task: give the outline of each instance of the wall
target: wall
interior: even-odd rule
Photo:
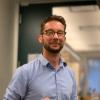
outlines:
[[[5,89],[7,86],[13,72],[13,68],[14,70],[13,66],[16,65],[16,59],[15,55],[17,55],[17,53],[14,48],[18,47],[17,46],[13,46],[17,44],[17,38],[15,41],[15,35],[17,32],[15,28],[15,27],[17,28],[19,27],[15,26],[19,24],[15,24],[15,21],[18,22],[16,21],[18,16],[17,15],[15,19],[15,12],[16,14],[15,10],[18,12],[18,5],[15,1],[16,0],[0,0],[0,100],[2,100],[3,94],[4,96]],[[17,10],[15,9],[16,8],[17,8]]]

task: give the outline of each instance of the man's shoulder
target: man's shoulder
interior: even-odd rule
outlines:
[[[41,63],[40,58],[39,56],[35,57],[34,59],[27,63],[20,66],[20,68],[21,68],[25,70],[30,70],[36,66],[40,65],[38,64]]]
[[[34,75],[38,72],[39,68],[39,67],[41,64],[39,63],[41,63],[39,59],[38,58],[37,56],[36,58],[32,60],[32,61],[22,65],[16,69],[15,74],[15,75],[19,77],[20,76],[26,77],[26,78],[30,79],[33,75],[34,73]]]
[[[74,76],[74,72],[71,66],[67,64],[67,68],[66,66],[67,71],[72,75],[70,76]]]

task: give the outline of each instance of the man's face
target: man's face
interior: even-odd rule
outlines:
[[[44,29],[42,37],[41,35],[42,41],[42,42],[44,49],[48,51],[48,52],[55,53],[59,53],[61,49],[62,49],[66,38],[65,39],[64,25],[61,23],[57,21],[51,21],[47,23],[46,22]]]

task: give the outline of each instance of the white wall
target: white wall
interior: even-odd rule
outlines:
[[[5,88],[6,88],[11,77],[14,70],[15,70],[16,66],[17,56],[16,57],[17,53],[17,45],[18,41],[17,43],[18,37],[18,3],[14,1],[16,0],[0,0],[0,100],[2,100],[3,94],[4,96]]]

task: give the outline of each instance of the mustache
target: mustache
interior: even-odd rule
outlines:
[[[56,44],[60,45],[62,44],[57,42],[53,42],[49,44]]]
[[[59,44],[61,43],[57,40],[54,40],[49,42],[52,44]]]

